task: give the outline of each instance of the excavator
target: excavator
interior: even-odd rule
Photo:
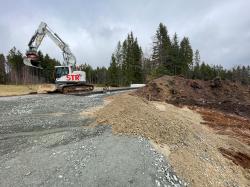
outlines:
[[[43,40],[46,35],[60,48],[63,54],[63,58],[64,60],[62,66],[55,66],[55,82],[56,90],[61,92],[65,94],[73,92],[79,92],[92,91],[94,88],[94,86],[90,84],[87,84],[86,79],[86,75],[84,71],[78,71],[76,65],[76,59],[74,55],[71,51],[68,45],[54,32],[50,29],[46,23],[41,22],[38,28],[33,35],[30,40],[28,44],[29,49],[26,52],[26,56],[23,57],[23,63],[28,66],[35,68],[42,69],[39,63],[38,49]]]

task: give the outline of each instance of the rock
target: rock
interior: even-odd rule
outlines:
[[[30,171],[26,173],[25,176],[28,176],[32,173]]]

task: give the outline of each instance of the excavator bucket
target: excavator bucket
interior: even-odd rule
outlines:
[[[40,69],[44,69],[40,66],[39,62],[39,58],[37,54],[35,53],[37,52],[28,52],[27,51],[26,56],[23,57],[23,62],[25,65]]]
[[[28,66],[40,69],[43,69],[39,66],[33,65],[34,63],[32,65],[32,62],[29,58],[25,57],[23,57],[23,63]]]
[[[25,65],[39,69],[43,69],[39,64],[39,62],[38,61],[34,61],[27,57],[23,57],[23,62]]]

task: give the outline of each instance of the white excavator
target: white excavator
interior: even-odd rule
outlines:
[[[76,67],[76,59],[69,47],[59,36],[50,29],[46,23],[41,22],[38,28],[35,33],[30,40],[28,44],[29,48],[26,53],[26,56],[23,57],[23,61],[25,65],[35,68],[43,69],[39,64],[38,48],[46,35],[62,50],[63,56],[64,61],[62,66],[55,66],[55,85],[57,90],[63,93],[77,92],[86,91],[92,91],[94,88],[94,86],[90,84],[87,84],[86,79],[86,75],[84,71],[78,71]]]

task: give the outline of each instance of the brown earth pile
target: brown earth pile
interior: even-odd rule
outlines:
[[[214,110],[197,107],[191,107],[199,112],[202,116],[205,121],[200,124],[204,124],[211,128],[214,132],[218,134],[223,135],[230,141],[224,142],[228,144],[226,144],[222,147],[218,148],[222,155],[229,159],[233,161],[233,163],[240,166],[245,169],[248,173],[249,179],[250,177],[250,123],[250,119],[242,117],[237,115],[229,114],[221,112]]]
[[[111,124],[113,132],[117,134],[122,133],[128,134],[141,135],[152,140],[157,149],[163,153],[167,157],[177,174],[184,178],[191,186],[249,186],[249,181],[250,177],[248,168],[244,168],[223,156],[229,157],[233,154],[237,155],[237,151],[230,153],[230,147],[238,148],[236,150],[249,149],[242,142],[230,138],[230,137],[216,134],[206,126],[201,124],[203,122],[201,115],[195,111],[186,107],[180,108],[173,105],[162,102],[150,102],[143,98],[127,94],[123,94],[109,98],[111,101],[105,107],[94,112],[98,123],[105,124]],[[162,97],[167,95],[167,92],[162,92]]]
[[[229,114],[210,109],[210,110],[202,108],[197,108],[196,110],[201,114],[204,120],[202,123],[213,129],[217,134],[226,135],[227,135],[236,139],[237,139],[244,144],[250,146],[250,119],[246,118],[236,115]]]
[[[149,100],[158,101],[162,101],[171,103],[175,104],[194,105],[212,108],[246,117],[250,117],[250,87],[243,85],[239,83],[234,83],[230,81],[225,81],[217,79],[213,81],[207,81],[186,79],[182,77],[176,76],[164,76],[150,82],[144,87],[139,89],[136,94],[145,98]]]
[[[37,93],[47,93],[56,91],[56,85],[54,84],[43,84],[39,85],[39,86],[37,90]]]

